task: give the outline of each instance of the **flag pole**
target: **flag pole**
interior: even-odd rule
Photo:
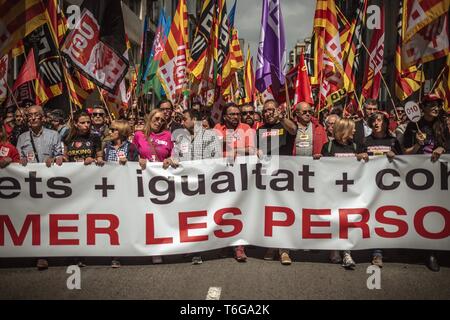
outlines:
[[[400,120],[399,116],[398,115],[397,108],[395,104],[390,90],[382,73],[380,69],[378,72],[380,75],[383,83],[388,94],[392,105],[394,109],[394,112],[398,121]],[[370,58],[370,52],[369,50],[364,43],[365,42],[360,42],[367,53]]]
[[[429,91],[432,92],[433,92],[440,79],[443,75],[444,73],[448,68],[449,67],[444,67],[441,71],[437,78],[436,79],[433,85],[431,90]]]
[[[10,93],[15,104],[17,108],[17,109],[21,109],[20,108],[17,101],[15,96],[12,90],[9,85],[7,80],[6,79],[5,83],[7,87],[7,88]]]
[[[287,78],[285,76],[285,84],[284,82],[285,89],[286,101],[287,113],[286,113],[288,118],[291,120],[292,118],[292,113],[290,99],[289,95],[287,82]]]
[[[100,98],[103,103],[108,114],[108,118],[109,116],[111,123],[113,119],[112,118],[111,113],[107,105],[106,101],[103,96],[99,87],[97,85],[97,90],[100,96]]]
[[[419,95],[419,105],[422,101],[423,89],[424,76],[423,67],[424,69],[424,64],[422,64],[421,67],[421,81]]]

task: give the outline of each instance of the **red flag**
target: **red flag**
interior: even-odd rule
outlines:
[[[381,15],[380,19],[381,23],[379,28],[374,31],[369,49],[370,56],[368,58],[368,63],[367,63],[363,82],[364,86],[362,90],[362,95],[364,99],[378,99],[379,92],[381,84],[381,70],[383,65],[384,53],[384,43],[385,39],[384,22],[384,5],[380,8],[381,10]]]
[[[37,79],[37,73],[35,60],[34,55],[34,51],[32,48],[28,54],[26,62],[24,63],[16,80],[13,86],[12,91],[14,91],[23,84],[29,81],[31,81]]]
[[[300,102],[306,102],[314,106],[314,102],[312,96],[311,87],[308,74],[307,69],[304,58],[304,54],[302,50],[300,57],[300,61],[298,67],[295,91],[294,101],[294,105]]]

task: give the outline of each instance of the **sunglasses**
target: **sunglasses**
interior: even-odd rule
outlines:
[[[93,113],[94,118],[95,117],[100,116],[98,117],[102,117],[106,114],[104,113]]]
[[[153,118],[153,121],[160,121],[161,123],[165,123],[165,119],[160,117],[157,117]]]
[[[256,113],[253,111],[245,111],[241,112],[241,115],[245,116],[246,115],[253,115]]]

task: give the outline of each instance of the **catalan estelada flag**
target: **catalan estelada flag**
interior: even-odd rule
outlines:
[[[183,89],[187,86],[188,80],[186,69],[189,57],[188,40],[188,17],[186,0],[179,0],[178,5],[171,27],[170,31],[159,66],[158,76],[165,91],[167,96],[173,103],[180,102],[183,98]]]

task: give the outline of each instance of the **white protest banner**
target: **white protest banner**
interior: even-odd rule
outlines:
[[[437,163],[432,163],[429,156],[399,156],[390,164],[385,157],[372,158],[366,163],[354,159],[324,158],[317,160],[300,157],[281,157],[268,162],[258,163],[256,158],[240,159],[231,166],[221,159],[217,160],[186,162],[176,169],[163,170],[160,163],[150,163],[144,172],[135,162],[124,166],[109,164],[99,167],[73,163],[47,168],[43,164],[11,165],[0,171],[0,257],[101,256],[138,256],[176,254],[201,251],[242,244],[265,247],[299,249],[325,249],[411,248],[417,249],[450,250],[450,228],[449,155],[444,155]]]

